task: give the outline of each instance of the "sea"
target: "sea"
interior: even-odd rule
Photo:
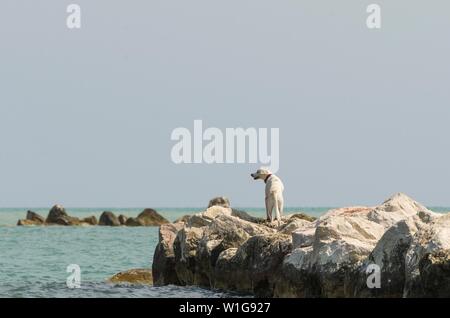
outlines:
[[[136,268],[151,268],[155,248],[158,241],[158,227],[117,227],[95,226],[76,227],[52,226],[34,226],[28,227],[16,226],[18,219],[26,218],[26,210],[33,210],[46,218],[49,208],[0,208],[0,297],[27,298],[102,298],[121,297],[168,298],[172,297],[191,298],[240,297],[241,295],[193,287],[168,286],[158,287],[141,285],[113,284],[107,281],[112,275],[125,270]],[[71,208],[67,209],[69,215],[81,218],[93,215],[99,218],[103,211],[111,211],[118,215],[137,216],[144,208],[123,209],[117,208]],[[200,208],[160,208],[156,210],[168,220],[173,221],[186,214],[191,214],[205,210]],[[322,215],[331,208],[319,207],[317,208],[285,208],[285,214],[303,212],[316,217]],[[72,264],[78,265],[80,270],[80,288],[69,288],[67,281],[72,272],[67,267]],[[254,216],[265,216],[264,208],[240,208]],[[450,211],[450,208],[430,208],[437,212]]]

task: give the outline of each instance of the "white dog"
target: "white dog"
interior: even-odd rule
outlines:
[[[265,190],[265,202],[267,218],[271,223],[273,220],[272,213],[275,208],[275,216],[278,221],[281,221],[281,217],[283,213],[283,204],[284,206],[283,194],[284,186],[281,180],[267,169],[262,168],[255,171],[257,172],[251,174],[254,180],[261,179],[266,183]]]

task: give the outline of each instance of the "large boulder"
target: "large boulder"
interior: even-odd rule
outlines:
[[[399,222],[416,217],[432,218],[437,215],[403,194],[396,194],[379,206],[374,208],[366,207],[358,207],[334,209],[318,219],[314,231],[309,228],[301,229],[292,233],[294,244],[293,252],[285,258],[283,266],[283,277],[277,292],[279,296],[286,296],[341,297],[352,297],[355,293],[356,278],[355,273],[359,273],[364,262],[369,256],[387,230]],[[402,251],[403,242],[399,241],[395,252]],[[408,232],[411,230],[400,227],[397,231],[407,235],[401,230]]]
[[[64,207],[60,205],[54,205],[49,212],[48,217],[47,215],[46,223],[57,223],[59,219],[68,217],[68,215]]]
[[[214,268],[216,260],[221,252],[230,248],[238,247],[248,240],[251,236],[274,233],[273,229],[241,219],[232,215],[231,209],[218,206],[212,206],[205,211],[194,215],[188,218],[183,222],[175,223],[182,225],[182,229],[177,231],[173,244],[175,266],[174,267],[179,283],[185,285],[197,285],[210,287],[214,280]]]
[[[106,211],[102,213],[99,220],[98,225],[105,226],[120,226],[121,224],[119,220],[115,214],[113,212],[109,211]]]
[[[214,283],[213,287],[215,288],[254,294],[258,297],[273,297],[274,288],[276,283],[276,279],[281,268],[284,257],[291,251],[291,245],[290,236],[282,234],[266,234],[264,235],[257,235],[250,238],[238,248],[229,248],[220,253],[217,259],[214,274]]]
[[[419,217],[414,216],[410,219],[406,219],[398,222],[386,231],[370,254],[364,261],[361,267],[356,271],[356,275],[352,283],[355,297],[402,297],[405,283],[405,257],[414,235],[423,224]],[[376,265],[379,269],[380,285],[378,288],[369,288],[367,283],[368,275],[373,273],[372,265]]]
[[[45,223],[51,225],[61,225],[66,226],[79,225],[82,223],[81,222],[78,218],[69,216],[66,211],[64,207],[60,205],[55,205],[50,210],[46,220]]]
[[[281,222],[276,224],[268,222],[252,222],[235,215],[232,209],[215,205],[200,213],[184,217],[176,224],[162,226],[160,232],[160,242],[155,253],[154,276],[160,275],[160,284],[198,285],[209,288],[230,290],[265,297],[450,297],[450,215],[437,214],[403,194],[396,194],[377,207],[350,207],[331,210],[316,220],[300,214],[284,216]],[[380,275],[380,286],[371,286],[368,282],[370,270],[378,271]]]
[[[175,271],[179,280],[182,285],[204,285],[201,279],[199,279],[196,268],[197,266],[196,258],[197,252],[197,246],[203,235],[204,228],[190,227],[184,227],[178,232],[174,242],[173,247],[175,259]]]
[[[179,223],[165,224],[161,225],[159,229],[159,241],[155,249],[153,260],[152,269],[154,285],[159,286],[171,284],[180,284],[180,280],[179,280],[175,270],[175,258],[173,246],[178,232],[184,227],[184,223],[178,222]]]

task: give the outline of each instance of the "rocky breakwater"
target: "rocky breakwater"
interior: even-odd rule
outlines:
[[[46,219],[44,217],[32,211],[28,211],[25,219],[20,219],[16,225],[23,226],[50,225],[77,226],[97,225],[108,226],[118,226],[122,225],[131,226],[157,226],[169,223],[168,221],[153,209],[146,209],[136,217],[127,217],[121,214],[118,218],[113,212],[107,211],[102,213],[99,220],[94,216],[90,216],[85,218],[78,218],[69,215],[64,207],[60,205],[56,205],[51,208]]]
[[[153,267],[154,285],[176,284],[181,285],[194,285],[252,294],[266,297],[450,297],[450,214],[436,214],[404,194],[396,194],[377,207],[351,207],[331,210],[317,220],[311,219],[302,214],[286,215],[280,225],[274,225],[227,207],[213,205],[204,212],[182,218],[173,223],[160,226],[159,242],[155,251]]]

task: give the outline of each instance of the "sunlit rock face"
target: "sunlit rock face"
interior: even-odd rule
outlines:
[[[194,285],[252,294],[265,297],[396,297],[449,296],[449,275],[450,215],[436,214],[402,193],[394,195],[377,207],[352,207],[333,209],[318,219],[310,218],[300,214],[285,216],[281,222],[276,224],[266,222],[243,213],[237,214],[227,206],[213,205],[204,212],[182,218],[172,225],[170,235],[160,235],[160,242],[155,253],[155,259],[165,259],[153,266],[153,277],[164,277],[166,272],[170,278],[160,280],[162,285],[167,281],[183,285]],[[371,288],[367,282],[373,272],[367,271],[375,265],[379,288]],[[168,230],[162,226],[160,233]]]

